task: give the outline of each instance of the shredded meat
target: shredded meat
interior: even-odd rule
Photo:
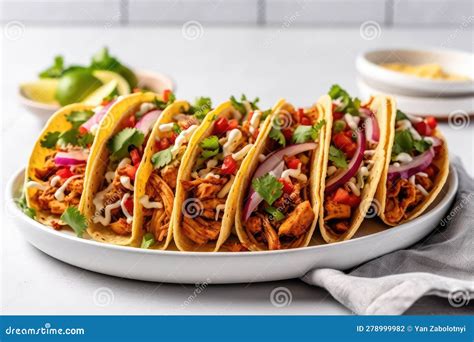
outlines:
[[[333,202],[335,201],[327,200],[324,204],[325,211],[326,213],[325,217],[325,221],[328,221],[332,219],[347,219],[351,217],[351,208],[349,205]]]
[[[248,249],[242,244],[238,242],[226,242],[221,246],[221,250],[223,251],[232,252],[239,252],[248,251]]]
[[[131,224],[127,223],[127,221],[125,218],[121,218],[116,221],[110,224],[110,228],[116,233],[120,235],[127,235],[131,233],[131,228],[132,228]]]
[[[270,222],[267,217],[261,214],[257,213],[257,214],[261,219],[263,224],[264,234],[265,240],[267,241],[268,247],[271,250],[276,250],[281,248],[281,246],[280,241],[276,232],[271,225]]]
[[[393,183],[389,183],[385,210],[385,218],[391,223],[395,223],[399,222],[407,217],[410,210],[418,205],[422,201],[424,197],[414,184],[410,183],[407,179],[400,179]],[[426,177],[416,176],[415,178],[417,183],[420,183],[428,192],[433,186],[432,181]]]
[[[300,183],[296,183],[294,186],[294,190],[289,194],[285,193],[277,200],[274,203],[274,207],[284,214],[286,214],[291,211],[298,205],[303,201],[300,194],[301,190],[304,185],[304,184]]]
[[[174,165],[169,165],[165,167],[160,171],[160,174],[163,179],[168,185],[171,189],[175,189],[176,188],[178,169],[178,167]]]
[[[215,198],[217,194],[221,189],[223,185],[227,182],[226,178],[209,177],[204,179],[200,178],[190,181],[185,181],[187,180],[182,181],[183,186],[187,192],[188,191],[194,189],[195,189],[195,197],[202,200],[205,199]]]
[[[248,234],[255,235],[262,233],[263,229],[262,220],[260,217],[256,216],[251,216],[244,224],[244,226]]]
[[[192,218],[184,215],[182,225],[184,234],[190,239],[197,244],[201,245],[206,243],[211,240],[215,240],[218,238],[221,226],[221,222],[218,221],[206,220],[200,217]]]
[[[225,199],[213,198],[214,199],[209,199],[201,201],[203,212],[202,210],[201,216],[211,220],[215,220],[216,216],[216,209],[217,205],[220,205],[225,204]],[[219,216],[223,216],[223,210],[219,212]]]
[[[332,225],[331,224],[331,229],[335,231],[337,233],[342,234],[346,232],[349,228],[349,222],[346,220],[342,221],[339,221]]]
[[[43,181],[47,181],[50,177],[54,175],[58,169],[54,162],[54,158],[55,154],[51,155],[46,158],[44,166],[41,168],[36,168],[34,171],[37,178]]]
[[[285,235],[286,236],[298,237],[305,234],[311,226],[315,216],[314,212],[309,201],[304,201],[297,206],[294,211],[293,210],[280,226],[278,232],[279,236]]]
[[[65,211],[67,207],[72,206],[76,206],[79,204],[80,200],[83,190],[83,177],[80,177],[71,181],[67,186],[64,191],[64,200],[62,201],[57,200],[54,195],[58,188],[63,185],[66,179],[61,179],[53,188],[48,179],[47,187],[44,191],[40,190],[35,193],[34,197],[34,201],[42,211],[50,212],[55,215],[61,215]]]

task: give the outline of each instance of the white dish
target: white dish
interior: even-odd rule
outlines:
[[[459,97],[415,97],[390,93],[370,86],[360,78],[357,79],[357,84],[361,98],[366,99],[370,98],[371,95],[382,94],[389,94],[396,98],[398,108],[409,114],[424,116],[429,115],[442,119],[447,119],[451,116],[462,115],[460,116],[474,115],[474,95]]]
[[[447,183],[437,200],[424,215],[408,223],[388,229],[377,220],[367,220],[352,240],[331,244],[321,244],[320,240],[315,241],[313,246],[299,249],[262,252],[243,252],[235,253],[225,252],[211,253],[162,251],[116,246],[79,238],[65,231],[56,231],[39,223],[23,214],[13,201],[20,195],[24,177],[24,169],[12,177],[8,185],[7,204],[12,213],[17,216],[18,225],[26,239],[33,245],[45,253],[66,263],[92,271],[119,277],[148,281],[178,283],[241,283],[271,281],[300,277],[313,268],[331,268],[345,270],[387,253],[410,246],[431,232],[448,211],[458,188],[458,180],[456,172],[451,168]]]
[[[474,54],[462,51],[446,50],[421,50],[399,49],[389,49],[385,50],[377,50],[365,52],[356,59],[356,67],[360,78],[372,87],[386,93],[411,96],[421,96],[442,97],[474,95]],[[466,76],[471,80],[455,81],[433,80],[427,79],[392,71],[380,66],[381,63],[404,63],[413,65],[428,64],[435,63],[440,65],[446,72]]]
[[[138,87],[145,87],[156,93],[161,93],[166,89],[170,89],[176,92],[176,86],[174,81],[169,77],[163,74],[145,70],[134,70],[138,80]],[[30,111],[39,117],[42,121],[46,121],[49,117],[52,114],[61,107],[58,105],[41,103],[30,99],[24,95],[19,87],[18,96],[20,103]]]

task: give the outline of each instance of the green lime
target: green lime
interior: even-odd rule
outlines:
[[[57,104],[55,97],[55,95],[58,83],[58,79],[44,78],[36,81],[25,83],[20,86],[22,93],[28,98],[34,101],[50,104]]]
[[[93,75],[99,79],[104,85],[109,82],[113,80],[117,81],[117,90],[119,95],[127,95],[131,93],[131,90],[129,85],[127,81],[119,74],[115,72],[106,70],[95,70],[97,71],[93,71]]]
[[[64,74],[59,80],[56,93],[56,98],[62,106],[69,104],[80,102],[97,89],[102,86],[102,82],[94,76],[90,70],[86,69],[75,69]]]
[[[100,105],[104,98],[106,98],[116,93],[116,89],[118,88],[118,83],[116,79],[114,79],[100,87],[89,95],[83,102],[84,104],[94,106]]]
[[[114,71],[118,73],[127,81],[130,86],[132,90],[137,87],[138,83],[138,80],[135,74],[132,70],[127,67],[123,65],[119,65]]]

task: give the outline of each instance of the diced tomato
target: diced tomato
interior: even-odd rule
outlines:
[[[129,116],[125,121],[125,125],[123,126],[127,127],[131,127],[131,128],[135,127],[136,121],[136,119],[135,115],[133,115]]]
[[[233,119],[228,121],[228,130],[231,130],[237,128],[239,124],[237,119]]]
[[[156,146],[159,151],[167,149],[170,145],[170,142],[168,138],[164,137],[159,140],[156,141]]]
[[[352,139],[342,132],[338,132],[340,133],[335,134],[332,136],[332,140],[335,146],[340,149],[344,151],[346,148],[353,144],[353,143]]]
[[[216,134],[220,134],[224,133],[229,130],[229,124],[228,120],[224,117],[220,117],[214,124],[213,133]]]
[[[259,128],[256,128],[254,131],[253,135],[252,136],[255,140],[257,139],[259,132]]]
[[[249,112],[249,113],[247,117],[247,121],[249,121],[250,122],[254,113],[254,111],[253,111]]]
[[[136,165],[140,163],[141,159],[140,155],[137,149],[134,149],[130,151],[130,155],[132,160],[133,165]]]
[[[125,170],[124,171],[128,177],[132,180],[135,180],[135,176],[139,165],[130,165],[130,164],[125,166]]]
[[[333,112],[333,117],[334,121],[337,120],[342,119],[344,115],[344,113],[340,112]]]
[[[420,121],[422,122],[415,123],[414,126],[416,130],[420,135],[425,136],[429,136],[432,134],[432,130],[430,126],[424,121]]]
[[[351,129],[348,129],[344,131],[344,134],[352,140],[353,140],[354,134]],[[347,125],[346,127],[348,127]]]
[[[286,163],[288,167],[289,168],[293,169],[297,169],[301,162],[297,157],[292,156],[287,159]]]
[[[437,146],[433,148],[435,153],[435,154],[434,158],[437,159],[439,159],[442,148],[442,145],[438,145],[440,146]]]
[[[172,144],[174,144],[176,139],[178,135],[178,134],[173,132],[169,138],[169,142]]]
[[[304,108],[298,108],[297,111],[299,122],[301,122],[302,116],[303,118],[305,114],[304,112]]]
[[[431,129],[435,129],[437,126],[437,122],[436,118],[432,116],[427,116],[425,120],[427,124]]]
[[[229,155],[224,158],[223,163],[221,169],[221,173],[224,174],[230,175],[235,173],[237,169],[237,162],[233,159],[231,155]]]
[[[109,98],[107,99],[103,99],[101,103],[101,106],[104,106],[108,105],[111,101],[111,99]]]
[[[291,140],[293,135],[293,130],[292,132],[291,128],[284,128],[283,130],[282,128],[282,133],[287,141],[290,141]]]
[[[125,207],[129,214],[133,215],[134,206],[133,197],[128,197],[124,204]]]
[[[86,135],[84,134],[88,133],[88,131],[85,127],[81,126],[79,128],[79,133],[82,135]]]
[[[355,194],[349,194],[349,198],[346,204],[350,206],[352,208],[356,207],[360,204],[361,200],[360,196],[356,196]]]
[[[165,89],[163,92],[163,100],[164,102],[168,102],[170,94],[171,94],[171,90],[169,89]]]
[[[311,125],[311,120],[306,116],[301,116],[300,119],[300,123],[303,125]]]
[[[137,87],[132,89],[134,90],[132,91],[133,93],[137,93],[141,92],[141,89]]]
[[[74,173],[69,169],[71,168],[61,168],[56,171],[56,175],[60,176],[61,178],[66,179],[74,175]]]
[[[278,180],[283,186],[283,192],[289,194],[293,192],[294,188],[294,187],[291,181],[289,181],[283,178],[279,178]]]

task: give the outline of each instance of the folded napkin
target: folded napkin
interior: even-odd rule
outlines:
[[[473,306],[474,288],[474,180],[469,176],[457,157],[452,164],[459,177],[459,189],[448,219],[443,220],[428,237],[407,249],[394,252],[370,261],[353,269],[346,273],[332,269],[315,269],[307,273],[302,279],[306,283],[326,288],[333,297],[355,313],[372,315],[402,314],[424,296],[434,295],[447,298],[448,312],[454,314],[473,312]],[[431,299],[424,304],[420,314],[429,314],[438,313],[439,300],[435,301]]]

